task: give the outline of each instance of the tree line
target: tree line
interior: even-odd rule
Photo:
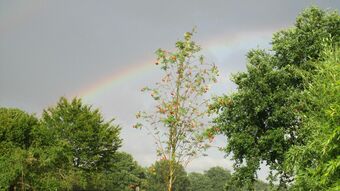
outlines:
[[[301,13],[292,27],[275,33],[271,42],[272,48],[268,50],[254,49],[247,53],[247,71],[234,74],[232,80],[237,86],[237,90],[232,94],[209,98],[206,97],[210,84],[216,82],[218,71],[215,65],[207,64],[203,56],[198,55],[202,48],[191,39],[195,31],[185,33],[184,39],[176,42],[174,51],[156,50],[157,60],[156,64],[165,75],[155,86],[142,88],[155,100],[155,108],[151,111],[137,113],[136,117],[140,120],[134,128],[147,128],[155,139],[159,160],[149,167],[143,168],[127,153],[119,151],[122,141],[120,137],[120,127],[111,121],[105,121],[99,111],[83,103],[77,98],[70,101],[64,98],[60,99],[56,106],[45,109],[40,119],[19,109],[7,108],[0,108],[0,190],[118,190],[183,191],[204,190],[208,191],[227,190],[340,190],[339,126],[340,87],[339,83],[340,65],[340,15],[334,11],[325,11],[312,6]],[[202,154],[216,135],[224,135],[228,140],[225,147],[220,150],[231,156],[234,163],[234,174],[218,166],[201,173],[187,173],[184,168],[194,158]],[[269,167],[268,185],[258,180],[257,175],[261,163]],[[213,119],[211,128],[205,121],[210,115]]]
[[[141,167],[130,154],[119,151],[122,141],[120,137],[120,128],[111,121],[105,122],[99,110],[93,109],[76,98],[69,102],[66,98],[61,98],[56,106],[44,110],[40,119],[21,110],[13,108],[0,108],[0,136],[1,140],[0,173],[0,190],[92,190],[109,190],[118,191],[138,190],[158,191],[167,187],[166,181],[169,164],[167,160],[159,160],[149,167]],[[212,191],[223,189],[224,182],[230,178],[230,172],[225,169],[218,167],[212,168],[203,174],[197,173],[187,173],[180,164],[176,164],[176,180],[173,186],[173,191],[188,191],[199,190],[203,178],[205,188]]]

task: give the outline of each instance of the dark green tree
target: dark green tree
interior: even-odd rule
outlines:
[[[188,177],[190,181],[190,191],[222,191],[224,190],[229,191],[233,191],[237,190],[242,191],[247,191],[247,189],[242,186],[241,187],[234,184],[234,183],[231,178],[231,173],[227,170],[220,167],[213,167],[203,173],[204,174],[195,172],[189,174]],[[269,185],[259,180],[256,180],[254,184],[254,190],[259,191],[269,191]]]
[[[198,173],[190,173],[188,177],[189,177],[191,187],[191,191],[223,191],[225,188],[226,184],[231,177],[231,175],[229,171],[220,167],[213,167],[208,170],[203,173],[204,174]]]
[[[229,179],[230,181],[231,176],[230,172],[227,170],[220,167],[213,167],[208,170],[204,172],[205,176],[206,176],[210,179],[211,185],[211,187],[213,191],[224,190],[226,184]]]
[[[93,178],[92,185],[88,186],[91,188],[88,190],[99,190],[122,191],[134,191],[137,187],[141,190],[144,190],[146,187],[146,170],[140,167],[130,154],[122,152],[117,152],[111,160],[112,160],[109,168],[104,171],[99,172],[95,172],[91,174]]]
[[[330,47],[340,40],[340,15],[335,12],[328,12],[312,7],[304,11],[298,17],[294,27],[274,34],[271,51],[255,50],[250,51],[247,56],[248,60],[247,71],[233,75],[233,82],[239,87],[235,93],[217,98],[210,108],[218,113],[218,117],[214,121],[216,126],[210,131],[223,134],[229,139],[225,150],[228,154],[233,153],[234,166],[235,170],[232,181],[238,186],[245,186],[247,190],[253,189],[253,185],[256,179],[256,172],[259,168],[262,161],[270,167],[271,173],[270,179],[280,178],[280,188],[286,188],[288,183],[293,180],[293,173],[284,167],[286,153],[292,146],[305,144],[305,134],[300,131],[303,115],[306,111],[305,98],[300,93],[305,90],[316,71],[315,66],[312,62],[324,59],[322,53],[326,44],[330,42]]]
[[[195,172],[193,172],[188,175],[188,176],[190,183],[190,191],[212,191],[212,189],[211,180],[204,174],[199,173]]]

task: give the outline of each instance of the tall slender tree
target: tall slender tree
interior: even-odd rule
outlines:
[[[161,49],[156,50],[157,60],[156,65],[160,66],[164,74],[163,78],[152,88],[146,87],[141,90],[149,92],[156,103],[154,112],[139,112],[136,117],[142,119],[149,125],[144,125],[154,137],[157,148],[157,155],[169,162],[169,172],[167,183],[168,187],[168,191],[172,191],[174,183],[176,180],[174,165],[178,163],[185,166],[204,149],[208,146],[201,135],[200,135],[206,126],[204,122],[207,112],[207,101],[204,97],[208,90],[211,83],[216,82],[216,78],[218,71],[215,65],[205,63],[203,56],[197,55],[201,48],[192,39],[193,32],[186,32],[184,36],[184,40],[176,42],[176,50],[172,52]],[[137,123],[134,127],[139,128],[143,126],[142,123]]]

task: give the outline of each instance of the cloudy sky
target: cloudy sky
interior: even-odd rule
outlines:
[[[141,165],[148,165],[156,160],[155,151],[151,137],[146,132],[130,128],[135,121],[136,111],[149,109],[152,105],[150,99],[139,91],[141,87],[154,84],[160,76],[159,71],[153,64],[155,59],[154,51],[158,48],[173,50],[175,41],[182,38],[184,32],[189,31],[196,25],[198,33],[193,37],[202,47],[208,61],[216,63],[221,73],[219,82],[213,89],[212,94],[219,95],[232,92],[236,87],[228,80],[231,73],[244,71],[246,62],[245,53],[253,48],[269,48],[271,36],[273,32],[292,26],[298,13],[310,5],[339,10],[340,1],[334,0],[313,1],[295,0],[230,1],[226,0],[134,0],[103,0],[99,1],[81,0],[0,0],[0,107],[17,107],[39,116],[43,109],[54,105],[62,95],[70,98],[74,96],[82,97],[86,103],[101,110],[106,119],[116,118],[116,123],[121,124],[124,143],[122,150],[130,152]],[[188,171],[201,171],[217,165],[231,169],[232,163],[216,150],[212,149],[207,157],[197,159],[188,167]],[[215,145],[225,145],[225,139],[220,136],[216,141]],[[262,170],[259,177],[263,178],[266,170]]]

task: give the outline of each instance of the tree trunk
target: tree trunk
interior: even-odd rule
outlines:
[[[170,175],[169,180],[168,187],[168,191],[172,191],[173,181],[173,177],[174,176]],[[171,172],[169,173],[171,174]]]
[[[172,152],[168,162],[169,162],[169,167],[168,186],[168,190],[166,191],[171,191],[173,190],[173,186],[175,178],[174,176],[175,170],[175,156],[176,158],[175,147],[174,149],[172,144],[171,148]]]

